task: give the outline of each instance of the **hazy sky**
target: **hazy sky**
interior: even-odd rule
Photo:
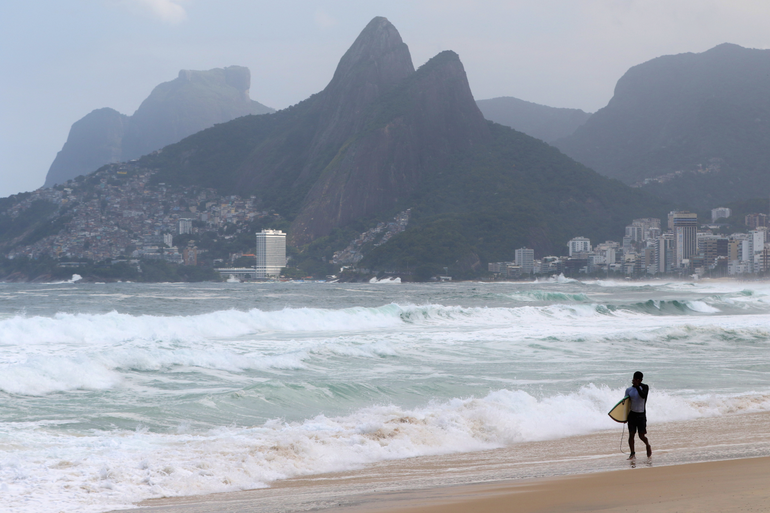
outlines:
[[[4,0],[0,6],[0,197],[41,187],[48,168],[65,141],[71,124],[96,108],[111,107],[130,116],[157,84],[174,79],[180,69],[208,69],[236,64],[249,67],[252,74],[251,98],[274,108],[285,108],[324,88],[342,55],[373,16],[386,16],[400,31],[417,67],[441,50],[452,49],[461,56],[476,100],[508,95],[551,106],[580,108],[593,113],[610,100],[616,81],[630,67],[660,55],[703,51],[726,41],[753,48],[770,48],[770,2],[755,0],[467,0],[311,1],[209,0]]]

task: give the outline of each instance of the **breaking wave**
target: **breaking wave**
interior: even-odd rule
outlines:
[[[49,426],[28,427],[22,438],[16,438],[11,425],[5,425],[0,436],[18,445],[12,456],[0,466],[0,476],[5,484],[3,493],[6,506],[23,513],[35,511],[94,512],[123,507],[145,498],[216,493],[264,487],[277,480],[325,472],[353,470],[378,461],[480,450],[595,432],[618,427],[606,414],[624,391],[590,385],[569,394],[536,397],[523,391],[499,389],[479,398],[455,398],[408,410],[394,405],[371,406],[341,417],[318,416],[294,423],[274,419],[257,426],[227,426],[191,434],[182,424],[176,433],[154,433],[140,427],[134,431],[96,431],[81,436],[53,435]],[[685,420],[699,417],[770,410],[770,395],[702,396],[686,399],[655,390],[648,410],[654,422]],[[64,482],[69,486],[51,487],[50,482]]]

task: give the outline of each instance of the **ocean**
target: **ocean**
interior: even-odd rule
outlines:
[[[147,498],[184,496],[260,488],[294,477],[369,468],[386,461],[504,448],[510,452],[534,443],[608,431],[621,433],[606,412],[622,397],[634,371],[642,370],[651,389],[647,415],[652,429],[656,424],[745,415],[770,409],[770,282],[580,281],[554,278],[531,283],[328,283],[84,284],[76,281],[52,284],[0,284],[0,493],[4,506],[19,512],[99,512],[128,507]]]

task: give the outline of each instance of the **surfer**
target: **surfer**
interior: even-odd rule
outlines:
[[[648,395],[649,389],[648,385],[642,383],[643,377],[643,372],[637,371],[633,374],[632,386],[626,389],[625,393],[631,400],[631,408],[628,417],[628,423],[629,437],[628,441],[630,452],[629,460],[635,459],[634,441],[637,431],[641,441],[645,443],[647,456],[651,457],[652,451],[651,447],[646,436],[646,402]]]

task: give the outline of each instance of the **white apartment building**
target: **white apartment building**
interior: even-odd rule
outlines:
[[[737,275],[750,274],[752,271],[752,265],[748,262],[744,262],[736,260],[728,262],[728,275]]]
[[[262,278],[275,277],[280,276],[281,269],[286,266],[286,234],[279,230],[262,230],[262,232],[256,234],[256,278]]]
[[[594,265],[610,265],[616,263],[616,255],[621,246],[616,242],[608,241],[603,243],[598,244],[594,250],[596,257],[594,260]]]
[[[178,231],[180,235],[184,234],[188,234],[192,233],[192,219],[183,219],[178,219]]]
[[[584,237],[575,237],[568,242],[569,254],[570,257],[578,253],[586,253],[591,252],[591,244],[589,239]]]
[[[521,274],[531,274],[534,269],[534,250],[527,248],[522,248],[515,250],[515,264],[521,267]]]

